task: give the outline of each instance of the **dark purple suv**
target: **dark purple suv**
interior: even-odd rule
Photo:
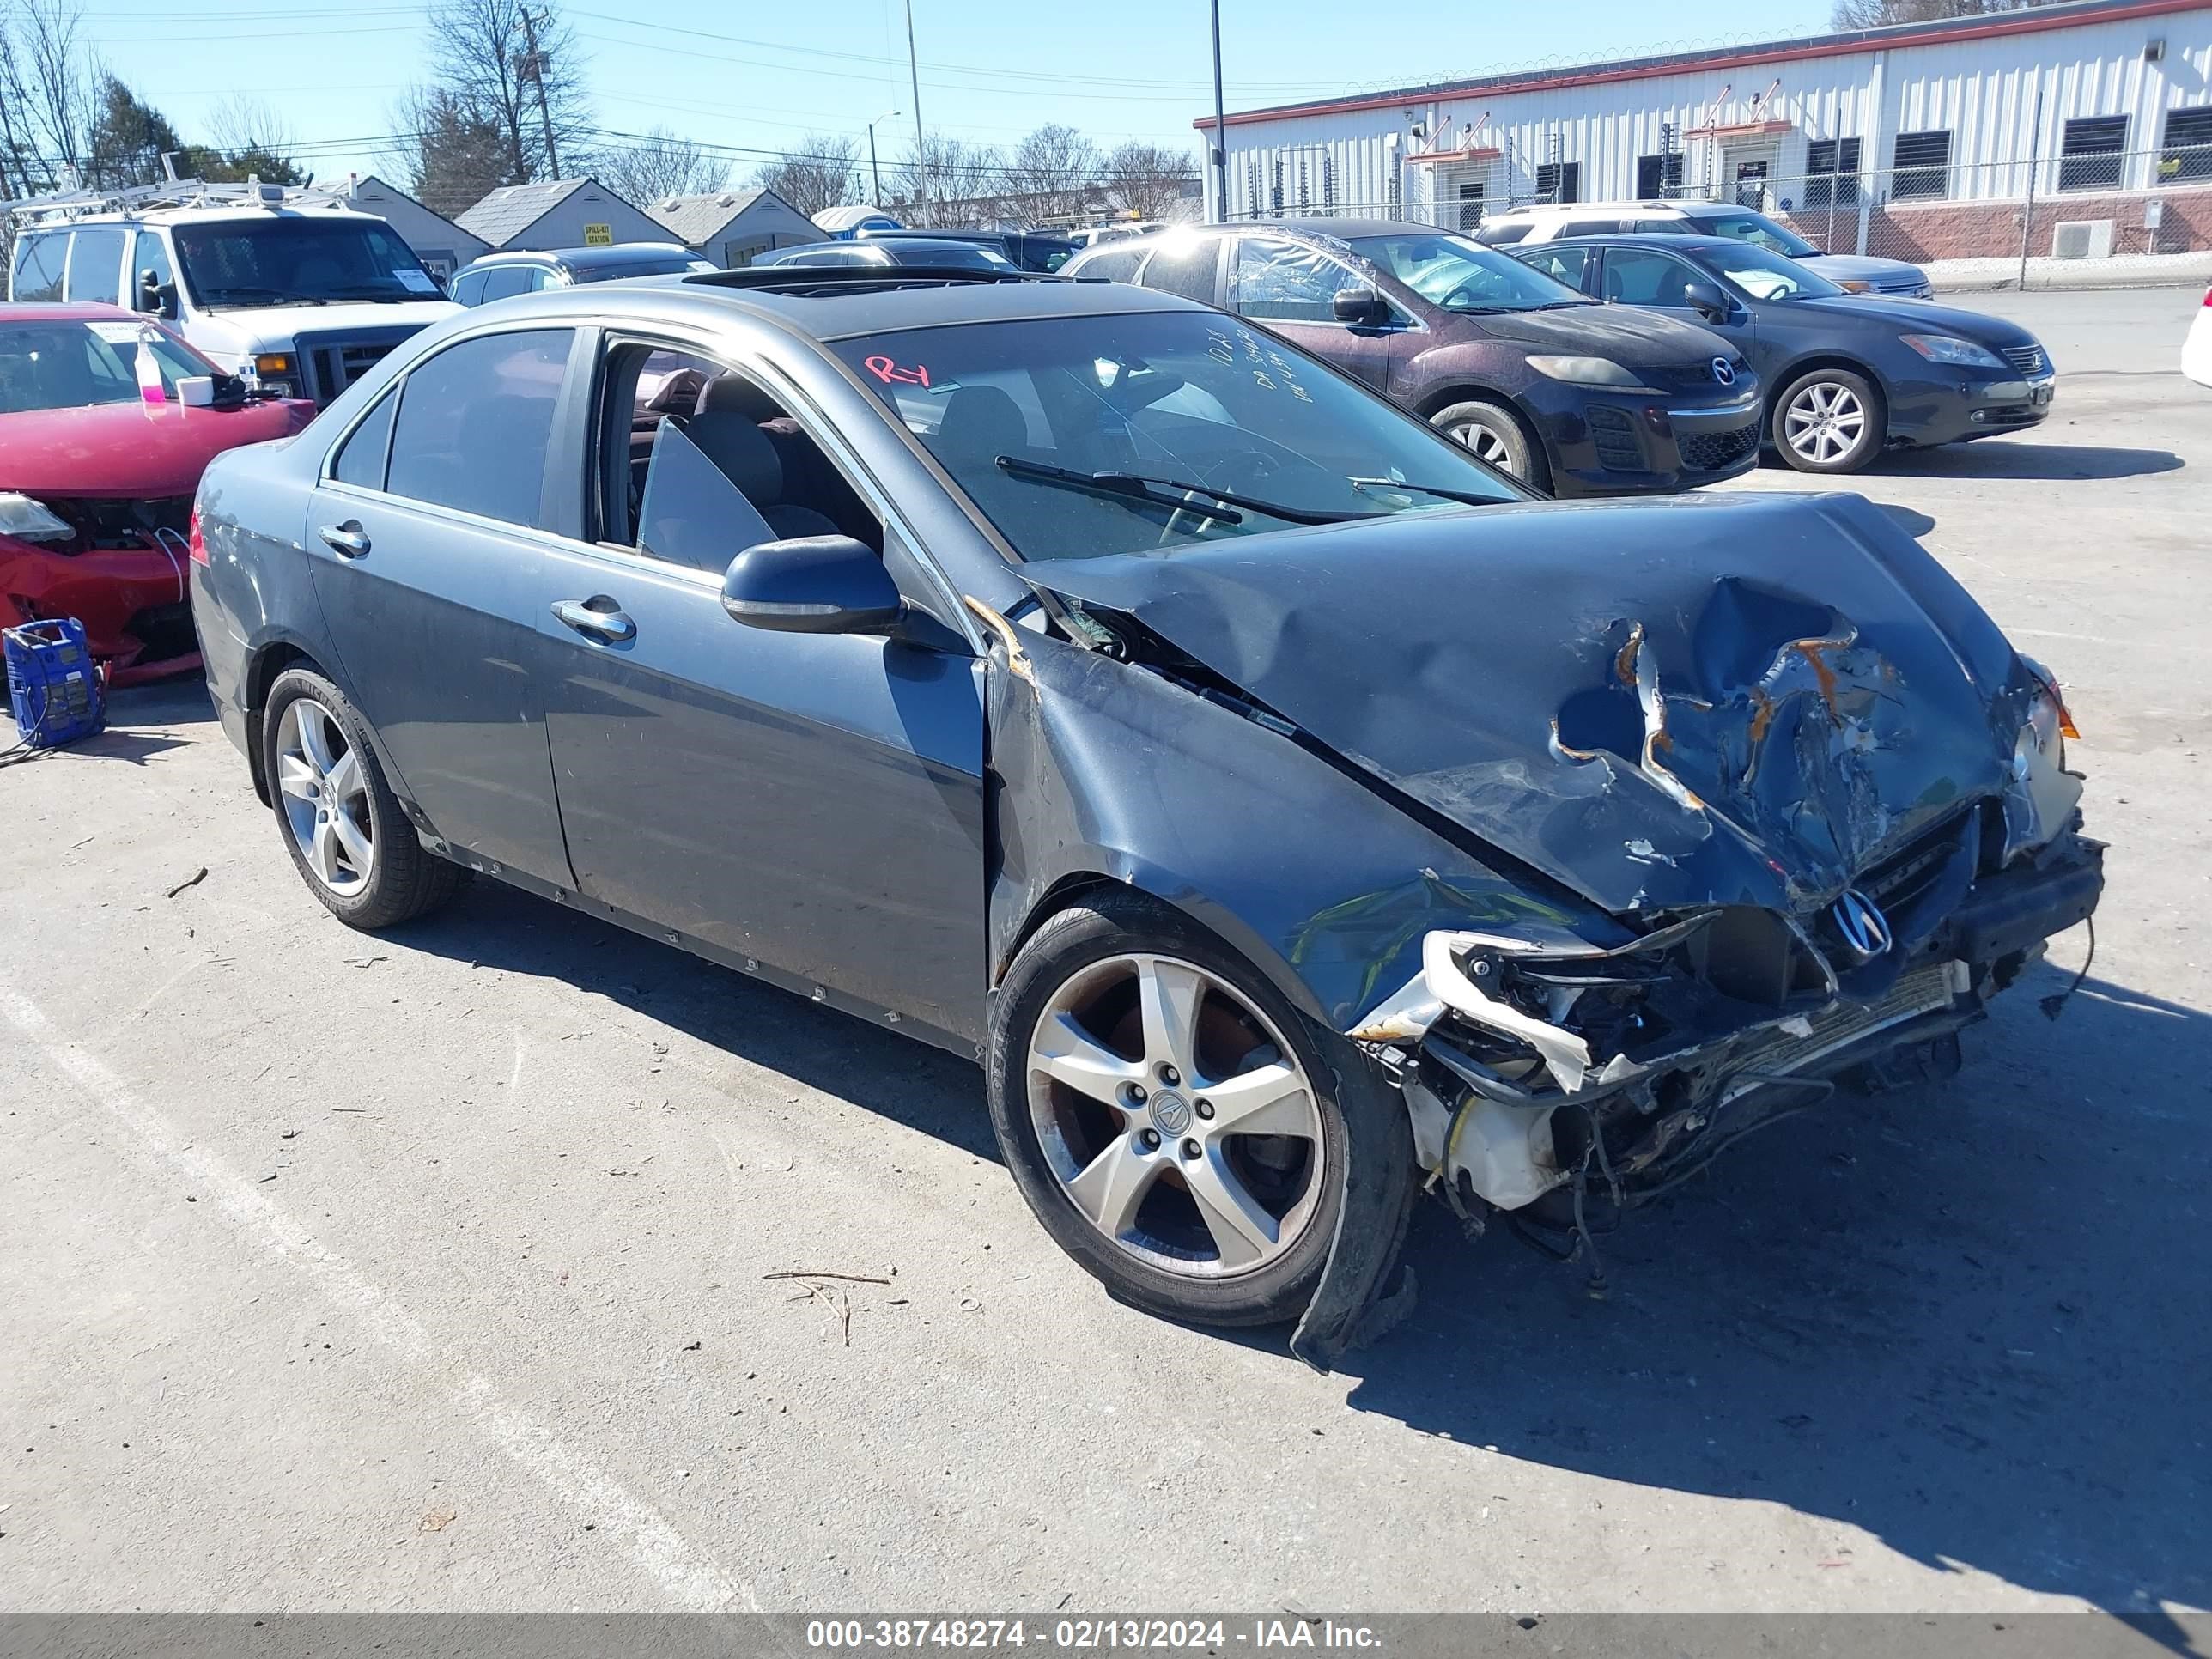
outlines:
[[[1559,495],[1668,492],[1735,476],[1753,468],[1759,456],[1761,387],[1741,351],[1711,331],[1674,319],[1596,302],[1461,234],[1384,219],[1243,222],[1104,245],[1071,260],[1060,275],[1127,281],[1216,305],[1278,334],[1370,385],[1466,443],[1480,458],[1530,484]]]

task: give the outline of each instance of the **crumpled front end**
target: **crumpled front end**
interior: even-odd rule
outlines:
[[[1626,1204],[1657,1194],[1738,1139],[1844,1086],[1866,1092],[1956,1069],[1956,1034],[2042,954],[2048,937],[2091,915],[2102,888],[2101,847],[2074,828],[2075,778],[2026,764],[2017,793],[1959,811],[1861,872],[1842,896],[1819,910],[1798,915],[1747,906],[1715,906],[1668,919],[1626,945],[1565,950],[1499,933],[1437,930],[1425,937],[1421,971],[1349,1029],[1399,1087],[1413,1126],[1417,1155],[1432,1185],[1466,1217],[1521,1211],[1565,1226],[1591,1182]]]

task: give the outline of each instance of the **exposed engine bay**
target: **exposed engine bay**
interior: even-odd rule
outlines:
[[[187,574],[191,499],[189,495],[147,499],[27,497],[0,497],[15,505],[0,521],[0,617],[8,623],[76,616],[86,623],[95,658],[109,665],[111,676],[120,684],[197,667],[198,647],[189,613]]]

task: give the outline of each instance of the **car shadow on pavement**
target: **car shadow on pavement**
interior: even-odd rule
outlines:
[[[1869,476],[2056,480],[2115,479],[2160,473],[2181,469],[2186,463],[2172,451],[2024,441],[1981,440],[1924,449],[1893,452],[1875,461]]]
[[[2141,1615],[2212,1601],[2212,1554],[2202,1547],[2212,1484],[2203,1388],[2212,1371],[2212,1239],[2203,1194],[2212,1161],[2212,1018],[2092,978],[2053,1024],[2036,1004],[2064,981],[2045,968],[1966,1036],[1968,1066],[1958,1079],[1867,1100],[1848,1097],[1749,1141],[1601,1243],[1611,1297],[1589,1300],[1584,1268],[1543,1261],[1498,1227],[1470,1248],[1437,1206],[1424,1205],[1408,1249],[1421,1298],[1407,1323],[1340,1367],[1359,1379],[1348,1403],[1513,1458],[1653,1488],[1768,1502],[1865,1530],[1917,1561]],[[1840,1578],[1853,1571],[1850,1534],[1837,1527],[1814,1567]]]
[[[980,1074],[975,1065],[624,929],[493,881],[477,879],[449,908],[392,936],[404,947],[511,972],[556,979],[641,1013],[709,1045],[853,1103],[994,1163],[1001,1161],[984,1105]]]

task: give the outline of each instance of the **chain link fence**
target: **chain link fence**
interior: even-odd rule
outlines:
[[[1694,159],[1692,184],[1662,191],[1656,198],[1735,204],[1767,216],[1825,252],[1903,260],[1927,269],[1939,288],[2094,286],[2108,283],[2212,283],[2212,144],[2155,150],[2087,150],[2047,157],[1953,165],[1946,154],[1917,153],[1899,142],[1912,165],[1887,169],[1776,174],[1771,160],[1728,148]],[[1397,199],[1283,206],[1283,216],[1385,217],[1472,232],[1506,210],[1555,201],[1559,191],[1514,187],[1514,169],[1501,162],[1482,174],[1423,178],[1415,167]],[[1568,218],[1588,234],[1637,228],[1636,216],[1592,209]]]

